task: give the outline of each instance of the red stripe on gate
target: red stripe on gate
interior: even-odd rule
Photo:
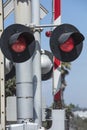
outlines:
[[[54,100],[57,101],[61,100],[61,88],[54,96]]]
[[[60,15],[61,11],[60,7],[61,7],[60,3],[61,4],[60,0],[54,0],[54,20],[56,20]]]
[[[58,68],[60,65],[60,60],[58,60],[55,56],[54,59],[54,70]]]

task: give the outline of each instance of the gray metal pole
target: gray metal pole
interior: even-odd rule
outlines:
[[[27,61],[22,63],[17,63],[16,66],[16,85],[17,101],[17,119],[19,123],[24,121],[28,121],[32,119],[33,119],[33,77],[32,72],[33,74],[32,69],[32,58]],[[25,25],[29,25],[29,24],[31,21],[31,0],[25,0],[27,1],[19,0],[15,0],[15,19],[16,23],[22,24]]]
[[[35,122],[38,123],[39,126],[41,126],[42,122],[41,124],[42,120],[42,101],[41,86],[41,64],[40,49],[40,29],[36,29],[34,34],[36,41],[36,49],[35,54],[33,60],[33,79],[34,83],[33,81],[34,85],[34,114]],[[40,1],[38,0],[32,0],[32,23],[36,25],[40,25]]]
[[[5,130],[5,115],[6,117],[5,113],[6,115],[5,110],[5,75],[3,74],[5,74],[4,70],[5,72],[4,67],[4,56],[1,51],[1,48],[0,50],[0,121],[1,127],[0,128],[1,130]],[[3,2],[4,1],[0,0],[0,37],[3,31],[3,25],[4,27],[3,22],[4,24],[3,18],[4,20],[3,13]]]

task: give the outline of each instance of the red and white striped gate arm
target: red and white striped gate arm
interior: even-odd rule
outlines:
[[[54,64],[53,73],[53,95],[54,93],[53,97],[54,95],[54,100],[59,101],[57,100],[61,100],[61,87],[60,89],[61,85],[61,64],[60,60],[58,60],[55,56],[53,59]],[[61,0],[53,0],[53,14],[54,12],[53,17],[53,23],[57,25],[60,25],[61,23]]]
[[[61,0],[53,0],[53,11],[54,15],[53,16],[54,20],[54,24],[56,24],[60,25],[61,23]]]

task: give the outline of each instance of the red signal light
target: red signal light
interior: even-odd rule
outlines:
[[[58,26],[52,31],[52,34],[50,38],[50,47],[53,54],[56,58],[63,62],[71,62],[75,60],[77,58],[78,58],[82,50],[83,46],[83,42],[84,38],[83,34],[80,33],[78,29],[74,26],[70,24],[62,24]]]
[[[0,39],[0,44],[1,50],[7,59],[8,59],[12,62],[19,63],[24,62],[31,58],[34,53],[36,45],[35,38],[33,34],[33,33],[30,28],[25,26],[26,25],[18,24],[13,24],[9,26],[3,31],[3,32]],[[4,46],[3,44],[4,42]]]
[[[48,37],[51,37],[52,31],[48,31],[44,34]]]
[[[12,42],[11,49],[15,52],[20,53],[24,51],[26,49],[27,45],[27,44],[24,38],[23,37],[19,37],[13,44]]]
[[[75,45],[74,42],[73,38],[71,37],[66,40],[68,41],[66,41],[62,44],[59,46],[61,50],[65,52],[69,52],[73,50]]]

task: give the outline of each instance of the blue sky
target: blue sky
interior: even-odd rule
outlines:
[[[61,0],[61,9],[62,23],[67,23],[72,24],[78,28],[81,33],[85,36],[84,44],[83,45],[83,49],[78,59],[77,59],[71,63],[71,69],[70,74],[66,77],[67,85],[67,86],[64,92],[64,99],[66,104],[72,103],[76,105],[78,105],[82,107],[87,107],[87,100],[86,102],[87,96],[87,53],[86,55],[87,51],[87,1],[85,0]],[[52,3],[51,1],[53,0],[41,0],[41,3],[48,9],[49,13],[42,21],[42,23],[50,23],[51,21],[51,16],[50,18],[51,12]],[[51,90],[50,89],[52,86],[52,81],[48,81],[43,83],[44,95],[46,95],[47,99],[48,99],[48,94],[50,95]],[[49,49],[49,40],[45,38],[45,35],[44,33],[42,37],[46,39],[44,43],[42,38],[42,47],[46,49],[46,48]],[[52,97],[50,96],[49,100],[47,102],[49,105],[49,102],[52,102]],[[47,30],[49,30],[48,28]]]
[[[61,9],[62,23],[67,23],[75,25],[85,37],[84,44],[82,52],[79,57],[79,58],[72,62],[70,74],[66,77],[67,85],[67,86],[64,92],[64,99],[66,104],[72,103],[76,105],[78,105],[82,107],[87,107],[87,100],[86,102],[87,96],[87,53],[87,32],[87,0],[61,0]],[[52,79],[47,81],[42,82],[42,87],[44,98],[45,98],[48,105],[50,105],[52,102]],[[40,2],[49,12],[46,17],[42,20],[41,19],[41,24],[48,24],[52,23],[52,0],[40,0]],[[41,34],[41,47],[44,49],[50,50],[49,43],[49,37],[48,39],[45,35],[45,32],[48,30],[50,30],[50,28],[45,28]],[[14,23],[14,18],[12,13],[11,15],[5,22],[5,27],[13,23]]]

